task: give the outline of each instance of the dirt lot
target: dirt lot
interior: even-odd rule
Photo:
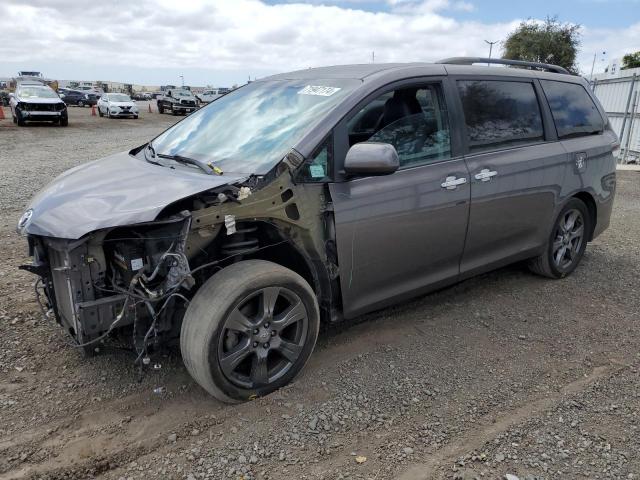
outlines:
[[[580,268],[569,278],[554,282],[531,275],[521,264],[506,268],[400,306],[369,315],[354,324],[324,329],[310,363],[296,383],[266,398],[238,406],[225,406],[209,398],[189,377],[176,350],[162,359],[162,368],[139,376],[130,353],[110,348],[95,358],[85,359],[68,344],[55,324],[42,320],[32,294],[33,277],[16,269],[25,258],[25,242],[14,233],[14,226],[29,197],[54,176],[71,166],[140,144],[175,121],[174,117],[147,113],[144,103],[140,120],[108,120],[89,116],[89,109],[71,108],[70,127],[15,127],[9,119],[0,121],[1,253],[0,276],[0,479],[19,478],[76,479],[239,479],[472,479],[476,478],[565,479],[640,478],[639,298],[640,234],[640,173],[619,172],[618,194],[611,228],[590,246]]]

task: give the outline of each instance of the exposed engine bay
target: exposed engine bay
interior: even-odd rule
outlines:
[[[129,345],[133,344],[139,363],[148,363],[151,347],[169,343],[179,337],[182,318],[193,295],[206,280],[227,265],[240,260],[254,258],[269,259],[288,266],[302,275],[321,293],[321,308],[329,318],[334,314],[338,295],[333,219],[323,185],[295,185],[286,166],[282,165],[279,172],[273,172],[270,178],[251,178],[241,184],[221,186],[174,203],[166,207],[156,221],[99,230],[73,241],[29,234],[29,247],[34,263],[21,267],[39,275],[42,280],[35,286],[43,309],[54,313],[56,319],[87,354],[93,354],[108,336],[120,337]]]

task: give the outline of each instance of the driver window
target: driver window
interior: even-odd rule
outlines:
[[[450,136],[446,106],[440,84],[432,84],[421,87],[403,88],[380,95],[360,110],[348,123],[349,140],[350,146],[365,141],[387,143],[392,144],[397,150],[400,162],[400,169],[450,158]]]

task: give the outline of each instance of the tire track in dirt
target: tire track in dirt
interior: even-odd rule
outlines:
[[[517,408],[504,413],[497,417],[491,414],[487,415],[480,423],[480,427],[469,432],[462,438],[441,449],[424,462],[415,464],[399,476],[397,480],[431,480],[438,477],[440,468],[455,461],[459,457],[470,451],[480,450],[485,443],[491,440],[501,433],[505,432],[514,426],[538,415],[556,405],[567,397],[577,394],[585,390],[598,381],[611,376],[625,368],[626,364],[612,358],[609,364],[595,367],[591,373],[568,384],[562,388],[557,393],[524,404]]]

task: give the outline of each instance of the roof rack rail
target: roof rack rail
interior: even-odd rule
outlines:
[[[566,74],[570,74],[570,72],[564,68],[560,66],[550,64],[517,60],[492,58],[472,57],[452,57],[437,61],[436,64],[472,65],[478,63],[497,64],[517,66],[544,70],[555,73]]]

